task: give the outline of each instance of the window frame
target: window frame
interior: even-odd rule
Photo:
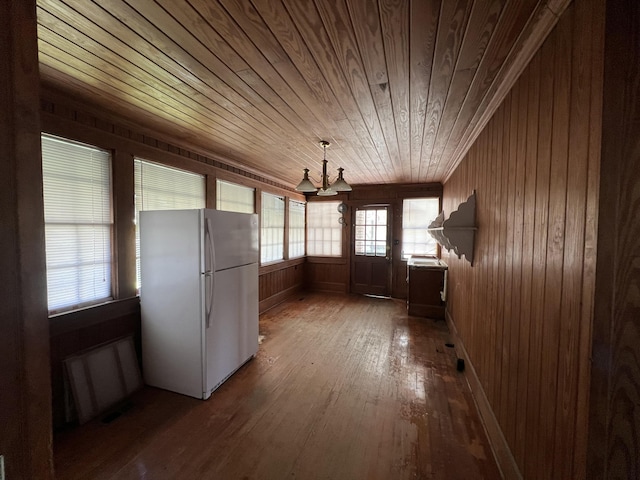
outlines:
[[[261,191],[260,214],[260,265],[267,265],[284,261],[285,257],[286,213],[286,196]],[[265,206],[269,203],[264,200],[269,197],[282,201],[282,214],[281,219],[277,217],[277,224],[273,224],[273,220],[271,216],[266,215]],[[269,256],[265,258],[265,248],[274,246],[278,247],[281,251],[281,255],[277,258]],[[276,243],[266,244],[269,232],[276,232],[275,237]],[[273,212],[279,209],[266,206]],[[279,233],[276,233],[279,228]]]
[[[412,252],[405,255],[405,230],[422,230],[426,232],[427,238],[431,238],[426,230],[428,226],[435,218],[441,210],[441,198],[436,196],[426,196],[424,197],[415,197],[403,198],[401,206],[402,216],[402,221],[400,227],[401,232],[400,251],[400,257],[401,261],[407,261],[411,255],[416,255],[434,257],[436,258],[440,256],[440,247],[434,238],[432,242],[430,241],[427,243],[434,243],[434,248],[432,252]],[[437,203],[436,215],[431,219],[426,220],[425,223],[420,226],[410,228],[405,226],[406,219],[405,202],[419,201],[426,200]],[[421,243],[413,241],[410,245],[416,245]]]
[[[288,245],[287,259],[294,259],[306,257],[306,203],[295,199],[289,198],[287,203],[288,213],[287,243]],[[292,215],[293,209],[291,208],[293,204],[302,206],[302,220],[301,227],[299,224],[292,227],[293,223],[294,215]],[[301,241],[292,242],[292,231],[301,231],[302,235],[302,240]],[[302,253],[296,252],[292,253],[292,248],[294,245],[299,246],[301,245]]]
[[[321,201],[307,202],[306,239],[306,247],[307,257],[331,258],[332,259],[345,258],[344,247],[345,247],[344,234],[344,224],[339,221],[343,214],[338,211],[338,206],[343,202],[339,200]],[[331,236],[335,235],[337,238],[337,248],[328,248],[331,252],[337,251],[340,253],[326,253],[327,248],[323,246],[321,253],[313,247],[310,248],[310,242],[316,242],[316,235],[317,231],[321,231],[325,235],[327,227],[331,229]],[[316,222],[319,214],[323,214],[331,212],[330,218],[322,217],[320,222]],[[317,208],[321,208],[325,211],[315,212],[311,212]],[[336,240],[330,239],[329,242],[335,242]],[[325,242],[324,238],[318,242]],[[336,225],[331,225],[333,221]]]
[[[216,210],[235,212],[242,213],[252,213],[252,214],[256,212],[256,188],[250,187],[219,178],[216,178]],[[230,186],[234,188],[243,189],[251,192],[252,197],[252,201],[251,212],[247,211],[235,209],[221,208],[221,202],[230,202],[230,200],[225,200],[221,199],[221,184],[225,184]]]
[[[390,245],[390,228],[391,228],[389,215],[391,207],[388,205],[369,205],[355,208],[354,223],[354,242],[353,255],[360,257],[387,257],[389,254],[386,247]],[[381,212],[384,212],[384,218],[380,218]],[[361,247],[361,254],[359,251],[359,244]]]

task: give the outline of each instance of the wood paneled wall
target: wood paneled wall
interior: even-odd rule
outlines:
[[[349,292],[349,263],[345,258],[327,259],[317,259],[309,258],[306,266],[307,272],[306,285],[310,290],[317,291],[347,293]]]
[[[126,335],[134,335],[139,353],[140,321],[139,303],[136,292],[135,249],[133,158],[138,157],[205,175],[207,190],[207,206],[215,209],[215,185],[218,178],[256,188],[258,200],[262,190],[300,200],[305,197],[269,179],[228,164],[214,155],[181,148],[179,140],[166,138],[117,116],[83,103],[45,85],[42,92],[41,109],[42,131],[97,146],[112,151],[113,174],[112,179],[114,218],[114,257],[116,276],[113,289],[116,301],[75,312],[59,315],[50,319],[52,326],[50,337],[51,376],[53,397],[53,428],[61,427],[65,421],[65,406],[62,362],[67,356]],[[261,312],[292,295],[304,286],[304,258],[260,267],[259,288]]]
[[[262,313],[303,289],[305,280],[305,258],[286,261],[283,265],[278,264],[261,268],[259,279],[259,311]]]
[[[619,0],[607,2],[602,144],[602,167],[600,189],[600,215],[598,227],[598,255],[593,340],[593,351],[588,462],[588,477],[595,479],[619,478],[624,479],[640,479],[640,195],[640,6],[636,0]]]
[[[602,88],[603,1],[585,0],[571,4],[457,169],[444,185],[444,211],[449,215],[473,190],[477,191],[477,231],[474,266],[452,254],[442,254],[449,267],[448,315],[471,365],[470,374],[478,383],[472,383],[506,478],[553,479],[581,478],[585,477],[590,343],[594,291]]]
[[[51,430],[51,399],[48,366],[48,346],[49,324],[47,317],[46,281],[39,128],[39,97],[38,58],[36,36],[36,9],[34,0],[10,0],[0,2],[0,55],[3,65],[0,69],[0,284],[2,288],[0,304],[0,453],[4,459],[3,479],[48,479],[53,477]]]

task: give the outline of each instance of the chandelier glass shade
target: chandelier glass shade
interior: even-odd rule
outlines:
[[[327,171],[326,148],[331,144],[327,141],[323,140],[319,143],[322,145],[324,152],[322,164],[322,185],[319,189],[313,184],[309,178],[309,169],[305,168],[303,178],[302,180],[295,189],[300,192],[305,193],[316,193],[320,196],[330,196],[335,195],[339,192],[344,192],[352,190],[351,186],[344,180],[343,174],[344,168],[338,168],[338,176],[332,185],[329,181],[329,177]]]

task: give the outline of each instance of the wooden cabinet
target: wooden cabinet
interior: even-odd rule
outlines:
[[[407,306],[409,315],[441,319],[445,317],[446,282],[447,266],[442,262],[437,259],[422,257],[412,257],[408,260],[407,267],[407,277],[408,287]]]

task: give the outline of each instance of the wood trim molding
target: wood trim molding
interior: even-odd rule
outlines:
[[[330,257],[306,256],[306,262],[312,264],[326,264],[345,265],[348,263],[348,259],[343,257]]]
[[[101,304],[90,306],[82,309],[50,316],[50,337],[52,337],[105,322],[131,314],[136,315],[140,315],[140,300],[138,296],[116,300]]]
[[[264,266],[259,266],[259,274],[260,276],[277,271],[286,269],[293,266],[298,265],[305,263],[305,257],[298,258],[279,261],[279,262],[268,264]]]
[[[501,429],[490,405],[472,362],[468,355],[463,343],[459,336],[454,321],[447,309],[445,315],[446,320],[455,348],[457,358],[463,358],[465,363],[465,369],[464,373],[472,393],[495,458],[502,475],[505,480],[522,480],[522,476]]]
[[[4,58],[0,76],[0,205],[2,224],[0,236],[0,281],[3,291],[0,313],[0,450],[4,460],[2,478],[18,479],[36,478],[44,480],[54,478],[52,448],[49,324],[47,314],[46,271],[42,167],[41,158],[37,28],[36,4],[35,0],[11,0],[0,2],[0,57]]]
[[[354,205],[358,202],[362,202],[362,204],[375,203],[376,199],[380,199],[384,203],[388,203],[394,200],[401,200],[405,198],[413,198],[442,197],[443,185],[440,183],[406,183],[404,184],[378,184],[354,185],[352,191],[348,193],[348,202]]]
[[[569,5],[572,0],[549,0],[541,3],[531,15],[530,19],[493,82],[485,94],[480,106],[476,109],[476,113],[467,127],[453,155],[449,170],[444,177],[443,183],[447,182],[485,127],[514,85],[517,80],[528,65],[558,21],[562,14]]]

